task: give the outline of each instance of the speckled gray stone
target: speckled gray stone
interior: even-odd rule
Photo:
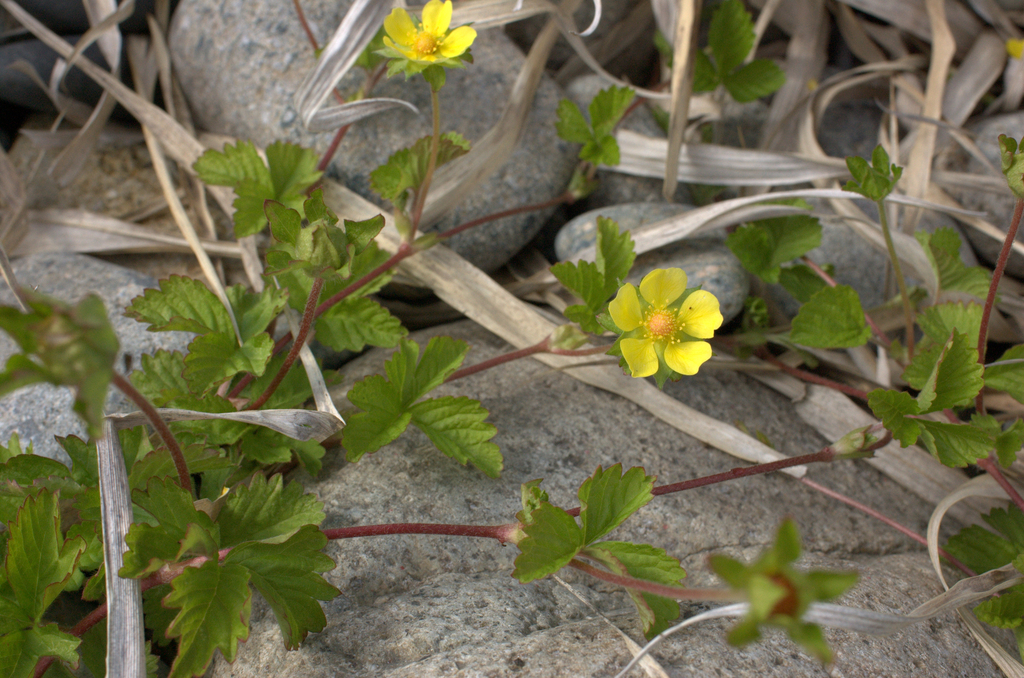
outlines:
[[[510,577],[517,549],[487,540],[431,536],[386,536],[333,542],[325,550],[338,566],[324,575],[344,593],[326,605],[327,628],[309,636],[297,652],[285,651],[275,618],[263,600],[253,602],[251,634],[233,666],[217,656],[213,678],[279,678],[473,676],[613,676],[630,658],[619,634],[551,579],[522,586]],[[578,484],[599,465],[640,465],[665,483],[727,470],[739,462],[657,420],[633,404],[526,359],[442,386],[436,394],[477,397],[489,411],[506,463],[501,479],[490,479],[439,454],[420,433],[411,432],[356,464],[344,463],[340,450],[326,461],[319,480],[298,477],[325,502],[326,527],[410,521],[494,524],[508,523],[520,508],[520,483],[540,477],[555,504],[575,507]],[[653,543],[681,559],[692,586],[718,586],[706,565],[707,555],[718,551],[749,560],[766,547],[784,516],[792,515],[802,530],[808,566],[862,570],[864,582],[848,597],[852,604],[881,611],[909,611],[939,591],[923,550],[893,530],[784,476],[758,477],[655,499],[609,537]],[[885,639],[829,632],[838,659],[828,673],[777,633],[749,650],[738,651],[724,644],[725,622],[700,625],[665,642],[654,654],[670,676],[760,678],[892,676],[994,678],[999,672],[952,613]],[[738,373],[706,371],[667,387],[667,392],[698,410],[762,433],[787,455],[814,451],[826,442],[797,417],[789,400]],[[810,478],[896,517],[916,531],[926,526],[930,508],[865,464],[853,462],[809,469]],[[566,570],[561,576],[603,614],[634,639],[642,638],[636,614],[622,591]],[[419,344],[442,332],[470,343],[470,364],[509,350],[505,343],[467,321],[413,334]],[[349,364],[341,393],[355,380],[379,371],[389,351],[375,350]],[[707,607],[686,604],[683,615],[689,616]]]
[[[151,354],[160,349],[183,351],[193,335],[183,332],[148,332],[145,325],[123,315],[124,308],[146,288],[156,287],[156,281],[140,273],[87,256],[63,253],[47,253],[25,257],[11,262],[19,284],[71,303],[76,303],[89,293],[96,293],[101,297],[120,343],[115,369],[123,374],[139,367],[142,354]],[[23,443],[32,440],[35,453],[69,463],[69,458],[54,440],[54,435],[86,437],[84,425],[72,409],[74,397],[70,388],[38,384],[18,390],[0,400],[0,443],[6,444],[12,432],[17,432]],[[137,409],[112,387],[106,402],[106,412],[127,412]],[[0,333],[0,364],[4,364],[17,347],[6,333]],[[0,293],[0,304],[14,306],[14,296],[4,285]]]
[[[292,99],[302,80],[314,64],[313,53],[295,15],[293,4],[267,0],[182,0],[175,14],[169,41],[177,74],[200,127],[266,145],[281,138],[325,151],[333,136],[328,133],[312,134],[304,130]],[[576,161],[573,149],[555,135],[554,125],[560,90],[546,75],[540,83],[524,136],[507,163],[498,170],[436,226],[445,229],[488,214],[552,198],[564,191]],[[419,117],[405,109],[394,109],[356,123],[347,134],[329,168],[329,173],[363,196],[385,206],[385,202],[370,189],[369,174],[395,152],[430,133],[430,102],[428,86],[418,77],[407,82],[400,76],[379,83],[372,95],[407,99],[421,110]],[[496,123],[525,57],[500,30],[481,31],[471,50],[476,62],[464,70],[451,69],[441,94],[442,130],[457,130],[473,143]],[[505,218],[479,227],[453,238],[447,245],[476,265],[490,272],[499,267],[532,238],[551,214],[550,209]],[[351,0],[302,2],[305,15],[324,45],[351,5]],[[356,68],[340,84],[341,91],[353,91],[362,84],[362,72]]]
[[[628,281],[636,285],[648,273],[656,268],[681,268],[687,273],[689,286],[701,286],[719,299],[724,321],[728,322],[739,314],[749,290],[749,277],[738,260],[719,238],[705,238],[686,239],[640,255],[636,259]],[[596,237],[596,222],[598,215],[616,220],[621,230],[631,230],[642,225],[659,221],[693,209],[689,206],[670,203],[631,203],[600,208],[574,218],[560,230],[555,241],[555,251],[560,260],[572,260],[581,250],[594,244]]]

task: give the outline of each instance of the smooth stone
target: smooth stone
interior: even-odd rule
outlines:
[[[266,0],[183,0],[172,21],[170,45],[178,75],[199,127],[266,145],[280,138],[324,151],[334,136],[329,133],[313,134],[304,130],[293,100],[300,83],[314,65],[313,53],[290,4]],[[560,90],[546,75],[539,86],[523,137],[508,161],[430,230],[444,230],[485,215],[553,198],[565,189],[576,161],[572,147],[557,137],[554,126]],[[353,124],[331,164],[328,172],[363,196],[382,205],[386,203],[370,189],[369,174],[395,152],[431,132],[429,89],[420,78],[396,77],[379,83],[371,95],[407,99],[421,110],[419,117],[404,109],[393,109]],[[500,30],[481,31],[472,48],[475,63],[462,70],[449,70],[441,96],[442,130],[456,130],[472,142],[489,130],[497,121],[525,57]],[[496,270],[533,237],[552,213],[551,208],[505,218],[460,234],[446,244],[486,272]],[[351,0],[336,2],[317,0],[303,3],[304,13],[322,43],[326,42],[351,5]],[[354,91],[362,82],[362,71],[350,73],[340,84],[341,91]]]
[[[114,366],[119,373],[125,374],[140,366],[142,354],[151,354],[159,349],[184,351],[192,335],[185,332],[148,332],[147,326],[124,315],[124,308],[147,288],[156,287],[156,281],[148,276],[83,255],[59,253],[45,253],[25,257],[11,262],[18,284],[71,303],[76,303],[90,293],[98,294],[106,306],[108,317],[119,339],[120,347]],[[72,435],[86,438],[85,426],[72,409],[74,397],[70,388],[36,384],[18,390],[0,399],[0,444],[6,444],[13,432],[18,432],[23,444],[32,441],[34,453],[68,463],[69,458],[53,437]],[[119,391],[110,387],[105,407],[108,413],[122,413],[137,410]],[[0,364],[4,364],[18,348],[5,332],[0,337]],[[10,306],[15,304],[13,293],[4,285],[0,293],[0,303]]]
[[[975,135],[975,143],[998,173],[1001,164],[998,136],[1002,133],[1018,141],[1024,134],[1024,113],[1016,112],[984,119],[966,128]],[[1016,200],[1008,187],[997,194],[986,191],[962,190],[954,193],[965,208],[986,212],[988,221],[1005,234],[1012,220]],[[996,261],[1002,246],[1001,242],[968,228],[965,233],[981,259],[993,266]],[[980,162],[962,151],[957,151],[958,165],[965,165],[968,172],[992,176],[991,171]],[[1024,278],[1024,256],[1012,250],[1006,265],[1006,272],[1018,278]],[[1024,242],[1024,229],[1019,229],[1016,238],[1017,243]]]
[[[447,675],[613,676],[631,657],[619,633],[550,578],[522,586],[510,577],[518,549],[481,539],[412,535],[333,541],[325,551],[338,565],[324,576],[344,593],[325,605],[327,629],[309,636],[297,651],[286,652],[276,620],[266,603],[254,595],[251,633],[232,666],[216,655],[212,678],[326,678],[334,675],[404,677]],[[463,395],[480,400],[490,413],[506,463],[501,478],[493,479],[443,456],[416,430],[356,464],[346,463],[340,450],[327,460],[319,478],[295,476],[325,503],[325,528],[411,521],[471,524],[507,524],[520,509],[520,483],[538,478],[557,506],[576,507],[578,486],[599,465],[642,466],[662,484],[728,470],[738,461],[678,431],[617,395],[592,388],[534,361],[523,359],[441,387],[431,395]],[[862,583],[844,599],[852,605],[887,612],[908,612],[940,591],[923,550],[898,532],[783,475],[755,477],[686,493],[656,498],[609,537],[652,544],[681,559],[691,586],[721,586],[706,564],[707,555],[720,551],[749,562],[768,545],[783,518],[794,516],[803,536],[805,559],[797,565],[862,571]],[[828,630],[825,634],[838,655],[831,671],[843,676],[999,676],[998,670],[951,613],[884,639]],[[764,433],[785,455],[803,454],[827,443],[798,417],[789,399],[736,372],[706,370],[669,387],[665,391],[708,415]],[[663,642],[653,655],[671,676],[727,675],[742,678],[821,677],[823,669],[778,633],[769,632],[765,642],[740,651],[724,643],[725,622],[694,626]],[[912,529],[924,530],[931,508],[863,462],[848,462],[809,468],[808,477],[898,518]],[[558,576],[633,639],[642,641],[637,614],[622,591],[566,569]],[[510,350],[507,344],[469,321],[414,333],[421,346],[432,335],[447,334],[470,342],[470,364]],[[349,404],[341,395],[356,380],[380,371],[389,351],[376,349],[347,365],[344,383],[334,393],[340,407]],[[683,604],[683,618],[708,608],[703,604]]]
[[[681,268],[687,273],[689,286],[699,286],[717,296],[725,323],[739,315],[749,290],[748,276],[739,261],[719,239],[705,237],[683,240],[637,256],[627,281],[637,285],[647,273],[657,268]],[[627,230],[675,216],[692,208],[685,205],[652,202],[617,205],[590,211],[573,219],[560,230],[555,241],[555,250],[559,260],[572,260],[583,249],[594,245],[596,238],[596,224],[598,215],[616,220],[621,230]]]

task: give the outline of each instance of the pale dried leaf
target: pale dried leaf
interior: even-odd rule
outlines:
[[[421,113],[417,107],[406,101],[399,99],[379,97],[359,100],[319,110],[309,120],[306,124],[308,130],[314,132],[334,131],[341,127],[386,110],[397,107],[405,107],[415,114]]]
[[[680,0],[673,40],[674,49],[672,65],[667,150],[663,175],[664,179],[662,191],[665,200],[671,201],[675,193],[678,181],[678,167],[683,136],[689,119],[689,108],[694,76],[694,62],[699,32],[701,14],[702,0]]]
[[[337,432],[344,425],[339,416],[327,412],[299,409],[253,410],[223,413],[210,413],[170,408],[158,408],[157,411],[165,422],[205,420],[226,420],[261,426],[276,431],[296,440],[306,441],[311,440],[321,441]],[[140,411],[124,414],[108,415],[108,419],[116,422],[119,428],[130,428],[148,423],[146,416]]]
[[[844,4],[880,19],[891,27],[900,29],[926,41],[931,41],[931,25],[926,8],[926,0],[900,0],[896,3],[891,0],[838,0]],[[973,13],[965,8],[962,4],[950,1],[946,6],[950,27],[957,45],[966,46],[972,44],[977,35],[982,29],[982,23]]]

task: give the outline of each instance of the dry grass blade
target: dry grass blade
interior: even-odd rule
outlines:
[[[216,414],[180,409],[156,409],[165,422],[205,420],[226,420],[261,426],[276,431],[296,440],[304,441],[313,440],[321,441],[340,430],[343,424],[339,417],[329,413],[300,409],[259,410],[220,413]],[[108,419],[115,421],[121,429],[147,424],[148,420],[142,412],[136,411],[128,414],[108,415]]]
[[[649,38],[654,16],[649,2],[639,2],[625,19],[619,22],[603,37],[593,45],[592,53],[599,64],[605,65],[614,58],[633,47],[638,40]],[[580,56],[574,54],[558,71],[555,76],[555,81],[564,87],[574,78],[586,70],[586,65]]]
[[[0,205],[3,211],[0,220],[0,245],[7,247],[15,246],[25,233],[25,228],[23,219],[27,196],[25,185],[6,152],[0,147]]]
[[[1021,31],[1007,15],[1003,8],[994,0],[965,0],[976,13],[998,31],[1002,40],[1013,39],[1020,39],[1022,35]]]
[[[91,107],[64,95],[58,91],[53,90],[40,76],[33,66],[24,60],[18,60],[7,67],[27,76],[50,100],[53,105],[64,119],[81,126],[86,124],[92,112]]]
[[[501,26],[541,14],[555,12],[555,5],[547,0],[465,0],[454,5],[451,26],[457,26],[471,23],[475,29],[479,30]]]
[[[114,70],[120,61],[121,49],[121,39],[120,32],[116,30],[117,25],[129,17],[134,11],[134,0],[126,0],[114,11],[113,3],[108,0],[85,0],[86,11],[89,16],[91,26],[81,37],[75,45],[71,53],[64,59],[68,62],[64,69],[65,74],[75,65],[87,47],[97,41],[104,57]],[[115,29],[114,34],[107,34],[111,29]]]
[[[896,3],[891,0],[838,0],[843,3],[872,16],[882,19],[884,23],[907,32],[925,41],[931,41],[931,25],[926,7],[927,0],[900,0]],[[966,46],[972,44],[977,35],[982,29],[982,24],[975,15],[959,3],[950,2],[947,6],[949,13],[949,24],[957,45]]]
[[[22,128],[18,134],[27,137],[36,148],[43,150],[58,150],[67,146],[79,133],[75,130],[51,130]],[[115,123],[107,122],[97,140],[97,147],[121,148],[135,145],[143,141],[142,133],[135,129],[131,129]]]
[[[697,48],[702,0],[680,0],[673,40],[673,61],[671,79],[670,115],[666,156],[663,174],[664,182],[662,193],[666,201],[672,201],[678,182],[678,165],[683,137],[689,118],[689,109],[694,77],[694,61]]]
[[[399,269],[433,289],[439,298],[517,348],[532,345],[549,336],[557,326],[528,304],[517,299],[486,274],[443,246],[436,246],[402,262]],[[756,463],[772,461],[783,458],[781,454],[732,426],[690,408],[645,381],[625,376],[617,365],[593,365],[591,358],[539,354],[536,359],[585,383],[625,397],[672,426],[735,457]],[[325,201],[339,214],[347,218],[362,219],[381,213],[379,208],[335,182],[328,180],[324,182]],[[389,224],[376,240],[383,249],[393,253],[400,244],[400,238],[394,229],[391,215],[384,214]],[[785,472],[798,477],[804,475],[806,467],[796,467]]]
[[[602,5],[601,0],[593,0],[595,11],[591,24],[583,31],[579,35],[584,37],[592,34],[596,29],[599,24],[602,12]]]
[[[380,0],[355,0],[328,44],[324,48],[313,70],[309,73],[296,92],[294,101],[304,124],[308,126],[333,89],[352,66],[360,54],[376,33],[391,8],[392,2]]]
[[[106,675],[112,678],[146,678],[146,659],[141,588],[140,580],[121,578],[117,573],[123,565],[123,556],[127,546],[124,539],[132,523],[133,513],[127,473],[116,428],[108,418],[103,425],[103,435],[97,442],[97,450],[101,520],[105,569],[106,598],[108,610],[106,622],[107,636]]]
[[[336,408],[328,390],[321,370],[308,344],[312,337],[310,336],[300,350],[299,357],[307,376],[318,412],[323,413],[335,418],[338,431],[346,423]],[[286,306],[284,313],[293,337],[298,336],[300,331],[300,317],[297,311]],[[276,277],[273,282],[280,287]]]
[[[869,36],[861,21],[849,6],[844,4],[837,4],[833,9],[836,23],[844,42],[858,59],[866,63],[882,62],[886,60],[886,55]]]
[[[26,218],[33,237],[23,239],[11,252],[17,256],[47,251],[103,252],[123,251],[128,252],[159,251],[192,252],[189,242],[180,237],[164,235],[126,221],[82,210],[47,209],[26,211]],[[242,257],[238,243],[200,239],[200,245],[205,251],[214,256],[237,258]],[[98,237],[97,232],[113,236],[108,241]]]
[[[386,110],[397,107],[406,107],[414,113],[419,114],[419,109],[409,102],[399,99],[379,97],[354,101],[317,111],[307,122],[306,126],[309,131],[316,132],[333,131],[341,127]]]

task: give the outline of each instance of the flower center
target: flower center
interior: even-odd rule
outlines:
[[[425,32],[419,32],[413,44],[413,49],[420,54],[432,54],[437,50],[438,43],[435,37],[429,33]]]
[[[643,323],[649,336],[653,338],[668,338],[675,334],[678,330],[677,321],[675,314],[666,310],[652,310],[646,317]]]

